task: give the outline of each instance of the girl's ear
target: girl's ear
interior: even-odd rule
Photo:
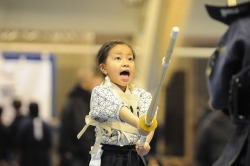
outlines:
[[[105,64],[104,65],[103,63],[99,65],[100,69],[103,74],[107,75],[107,72]]]

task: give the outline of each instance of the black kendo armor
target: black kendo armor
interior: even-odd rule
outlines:
[[[250,124],[250,66],[246,68],[239,73],[233,76],[230,86],[229,97],[229,102],[230,106],[229,109],[231,117],[235,123],[246,123]]]
[[[217,44],[216,50],[209,60],[207,71],[207,78],[208,88],[212,106],[216,109],[221,110],[229,115],[235,124],[236,128],[218,159],[214,162],[212,166],[250,166],[250,0],[249,2],[233,6],[225,6],[219,7],[206,5],[209,15],[214,19],[228,25],[228,28]]]
[[[249,31],[250,23],[249,19],[250,13],[250,2],[247,3],[244,3],[237,6],[227,7],[219,7],[206,5],[206,8],[210,16],[214,19],[228,25],[229,27],[227,31],[221,38],[214,53],[211,57],[209,61],[207,69],[208,87],[211,99],[211,103],[214,108],[223,110],[225,112],[231,114],[235,122],[242,122],[246,123],[246,120],[249,120],[250,125],[250,92],[250,81],[249,77],[250,55],[250,50],[249,46],[250,40]],[[224,16],[222,11],[230,15]]]

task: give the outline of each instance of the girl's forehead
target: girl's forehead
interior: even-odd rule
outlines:
[[[112,48],[108,51],[110,52],[115,51],[127,51],[132,52],[131,48],[127,45],[125,44],[118,44],[116,45]]]

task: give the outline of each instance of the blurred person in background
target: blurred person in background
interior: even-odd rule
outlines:
[[[21,128],[19,139],[19,160],[20,166],[52,166],[51,147],[52,149],[52,135],[51,131],[50,126],[39,117],[39,106],[36,102],[31,102],[29,105],[29,118],[30,118],[26,124]]]
[[[2,121],[2,117],[3,109],[0,105],[0,166],[9,166],[8,159],[8,155],[7,150],[9,143],[9,137],[8,133],[7,126],[4,125]]]
[[[206,7],[209,14],[212,18],[226,24],[228,28],[217,44],[216,50],[210,58],[206,71],[209,94],[211,99],[211,106],[216,109],[221,110],[230,117],[236,126],[236,130],[233,133],[219,158],[216,161],[212,166],[250,166],[250,91],[250,29],[249,31],[250,23],[250,0],[245,0],[223,0],[225,6],[213,6],[207,3]],[[221,1],[214,1],[215,4]]]
[[[88,69],[80,68],[77,74],[77,80],[76,84],[73,88],[69,93],[62,111],[61,127],[59,139],[60,166],[87,166],[91,157],[89,153],[90,147],[94,144],[95,140],[95,136],[94,127],[91,126],[87,131],[86,135],[79,140],[77,138],[77,133],[81,130],[85,123],[84,118],[89,113],[90,109],[90,102],[91,92],[94,87],[101,84],[103,77],[97,69],[93,71]]]
[[[14,118],[14,119],[8,127],[8,128],[10,135],[10,146],[8,151],[9,151],[10,160],[13,165],[16,165],[18,144],[17,145],[18,140],[18,138],[17,140],[21,128],[23,125],[26,118],[25,117],[22,113],[21,107],[22,109],[22,104],[21,100],[17,99],[13,99],[12,103],[12,107],[13,107],[15,113]]]

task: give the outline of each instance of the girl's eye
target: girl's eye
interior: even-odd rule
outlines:
[[[131,57],[127,60],[132,61],[134,61],[134,59],[135,58]]]
[[[115,60],[121,60],[121,58],[119,57],[115,57]]]

